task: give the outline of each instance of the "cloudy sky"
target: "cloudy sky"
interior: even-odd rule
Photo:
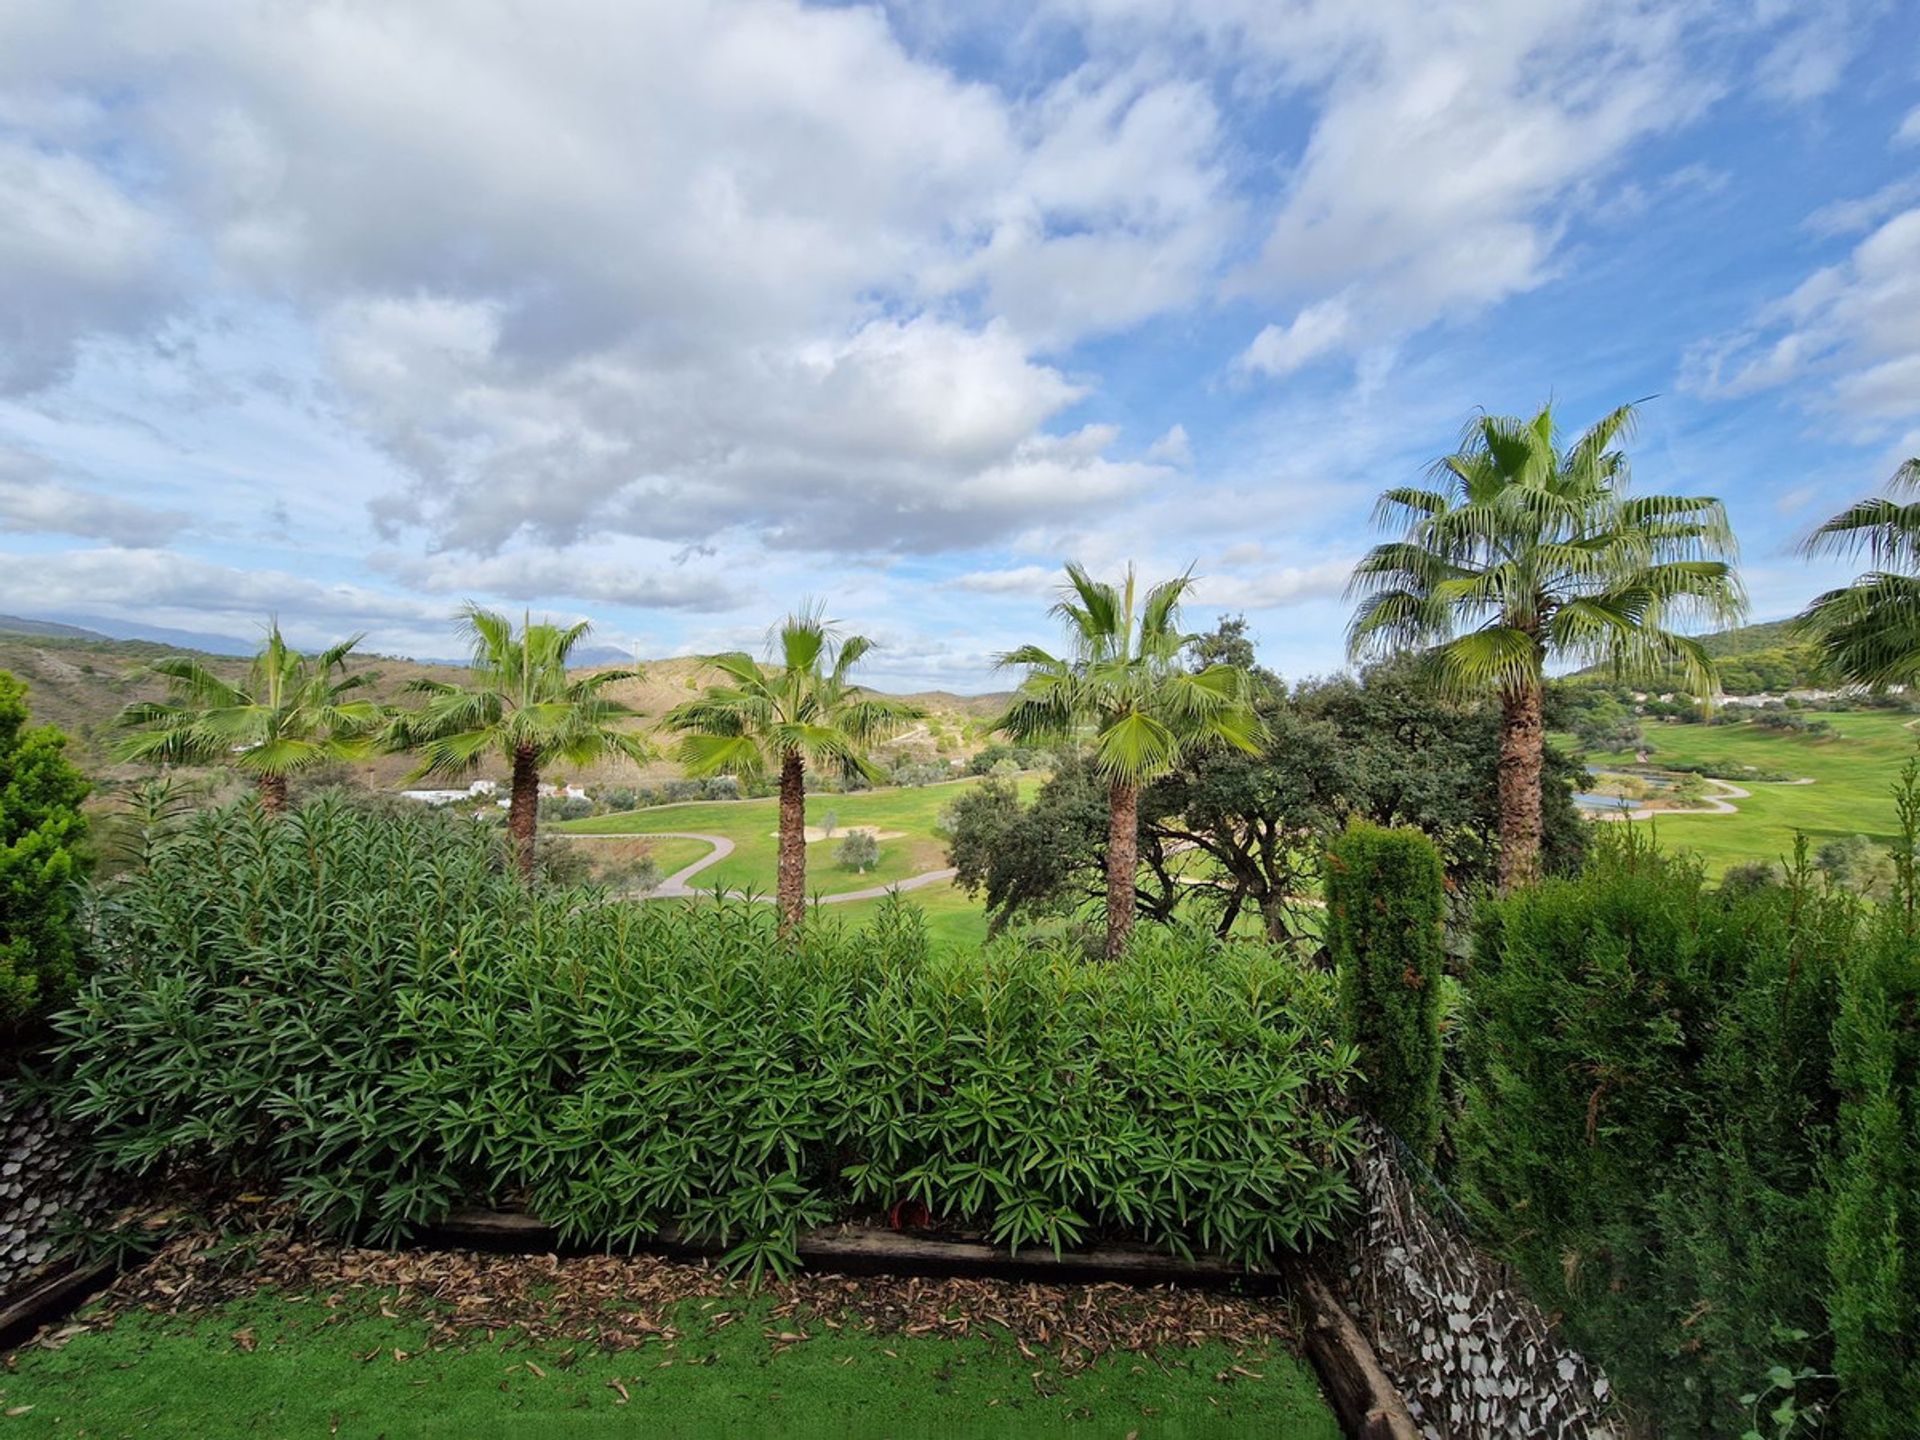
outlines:
[[[1757,618],[1785,615],[1832,575],[1791,557],[1801,533],[1920,450],[1920,8],[1897,0],[954,0],[873,6],[571,0],[0,2],[0,611],[104,618],[251,636],[269,611],[303,644],[364,630],[376,650],[447,655],[449,614],[463,598],[594,621],[601,640],[659,655],[757,644],[770,618],[810,597],[884,645],[870,672],[880,684],[987,689],[993,652],[1048,634],[1044,611],[1063,559],[1203,576],[1193,622],[1244,610],[1269,662],[1296,676],[1341,662],[1344,583],[1378,489],[1414,478],[1478,406],[1509,413],[1552,399],[1571,425],[1644,396],[1635,485],[1721,494],[1735,515]]]

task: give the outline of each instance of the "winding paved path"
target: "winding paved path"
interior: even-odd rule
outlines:
[[[1709,783],[1722,787],[1716,795],[1702,797],[1705,809],[1659,810],[1643,808],[1594,812],[1594,818],[1605,821],[1625,820],[1630,821],[1672,817],[1738,814],[1738,807],[1728,802],[1736,799],[1749,798],[1753,792],[1729,781],[1705,776]],[[1785,781],[1755,781],[1750,783],[1780,786],[1789,785],[1809,785],[1815,782],[1813,777],[1803,777]]]
[[[735,849],[735,842],[723,836],[697,832],[651,832],[644,835],[572,835],[571,840],[644,839],[684,838],[703,842],[714,847],[710,853],[662,880],[658,886],[640,898],[653,899],[713,898],[722,894],[731,894],[733,898],[750,898],[738,892],[723,892],[690,886],[688,882],[695,876],[730,856]],[[957,873],[952,867],[917,874],[889,884],[816,897],[819,904],[835,904],[882,898],[893,891],[912,891],[950,880]],[[750,897],[771,903],[772,897],[762,895]]]

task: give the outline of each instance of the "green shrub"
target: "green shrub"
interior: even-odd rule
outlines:
[[[944,1219],[1013,1247],[1128,1235],[1177,1252],[1204,1248],[1253,1263],[1331,1232],[1352,1199],[1344,1168],[1355,1140],[1335,1104],[1353,1060],[1334,1039],[1332,984],[1275,952],[1186,929],[1144,929],[1127,964],[1107,967],[1037,944],[933,955],[916,910],[898,903],[857,934],[816,915],[798,948],[776,946],[769,906],[624,904],[582,891],[526,891],[506,871],[497,834],[432,817],[378,816],[324,801],[271,824],[247,808],[206,814],[115,893],[101,920],[102,964],[61,1018],[56,1092],[67,1111],[91,1125],[101,1157],[121,1169],[196,1169],[215,1181],[277,1188],[323,1227],[389,1241],[438,1220],[457,1202],[522,1203],[578,1239],[622,1245],[668,1225],[731,1244],[735,1264],[785,1266],[800,1227],[917,1198]]]
[[[1828,1258],[1831,1269],[1831,1319],[1846,1434],[1872,1440],[1920,1435],[1920,914],[1916,913],[1915,855],[1920,842],[1920,762],[1910,762],[1896,794],[1903,839],[1894,849],[1895,896],[1879,915],[1873,936],[1843,973],[1834,1028],[1835,1082],[1842,1098]]]
[[[836,862],[843,868],[864,872],[878,863],[880,850],[876,836],[871,830],[862,828],[849,832],[836,848]]]
[[[1435,847],[1421,832],[1354,823],[1329,846],[1326,874],[1328,942],[1338,976],[1342,1034],[1356,1050],[1361,1076],[1356,1089],[1361,1103],[1424,1161],[1432,1162],[1440,1131],[1439,1092],[1441,1057],[1439,1018],[1444,961],[1443,916],[1445,901],[1441,860]]]
[[[9,673],[0,670],[0,1033],[11,1031],[66,995],[74,982],[80,947],[80,927],[77,914],[86,822],[79,808],[90,787],[64,754],[66,738],[52,727],[29,727],[25,685]]]
[[[1814,886],[1803,854],[1785,884],[1711,891],[1694,861],[1660,854],[1635,826],[1600,827],[1586,873],[1485,905],[1468,980],[1461,1111],[1455,1127],[1461,1193],[1499,1251],[1516,1263],[1543,1307],[1563,1311],[1569,1337],[1606,1368],[1624,1398],[1672,1437],[1740,1434],[1749,1416],[1741,1402],[1774,1367],[1826,1372],[1826,1167],[1836,1116],[1829,1073],[1834,996],[1858,932],[1856,902]]]

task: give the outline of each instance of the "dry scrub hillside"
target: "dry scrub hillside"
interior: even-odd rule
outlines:
[[[33,635],[0,631],[0,667],[27,682],[35,720],[56,725],[72,737],[75,757],[91,775],[108,779],[132,778],[141,769],[113,764],[114,716],[134,698],[158,698],[164,690],[154,679],[130,673],[162,656],[188,653],[222,676],[237,679],[245,673],[247,660],[145,642]],[[979,723],[998,709],[1006,696],[957,696],[941,691],[906,696],[928,710],[931,718],[888,748],[933,755],[965,755],[983,744]],[[613,693],[645,715],[655,717],[694,693],[702,682],[703,662],[693,657],[644,662],[645,679],[618,683]],[[350,670],[374,675],[372,693],[385,702],[407,704],[406,684],[423,676],[456,683],[464,677],[459,667],[370,654],[353,660]],[[412,764],[406,757],[380,756],[345,768],[345,775],[377,789],[402,785]],[[596,783],[672,778],[680,772],[674,764],[662,761],[642,772],[624,763],[551,778]]]

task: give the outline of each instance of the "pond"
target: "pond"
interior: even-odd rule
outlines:
[[[1638,802],[1615,795],[1590,792],[1577,792],[1571,797],[1578,808],[1595,811],[1633,810]]]

